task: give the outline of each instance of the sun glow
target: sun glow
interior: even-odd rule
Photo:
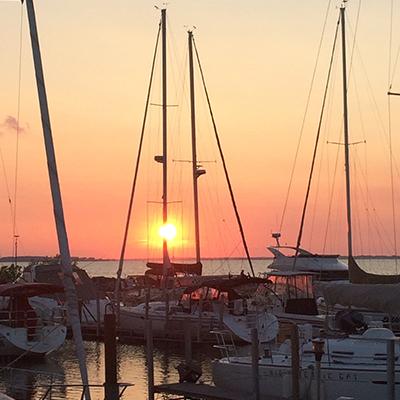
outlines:
[[[168,223],[169,224],[162,225],[159,229],[159,236],[163,239],[169,241],[173,240],[176,236],[177,232],[175,225]]]

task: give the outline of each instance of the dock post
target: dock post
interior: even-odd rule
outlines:
[[[291,357],[292,363],[291,367],[292,371],[292,396],[293,400],[300,400],[300,387],[299,383],[300,377],[300,366],[299,347],[299,343],[298,328],[296,324],[292,324],[291,331]]]
[[[97,339],[99,339],[100,338],[101,328],[100,302],[99,295],[98,291],[96,291],[96,317],[97,321],[96,332]]]
[[[394,340],[389,339],[387,342],[387,383],[388,397],[387,395],[388,400],[395,400],[395,344]]]
[[[117,380],[117,367],[116,334],[116,318],[115,314],[104,314],[104,327],[105,361],[105,400],[117,400],[119,397],[119,388]]]
[[[202,296],[199,300],[198,307],[198,311],[199,315],[197,331],[197,341],[200,342],[202,338],[202,319],[203,305],[203,301]]]
[[[191,330],[191,326],[190,322],[186,322],[184,325],[184,333],[185,353],[185,364],[190,365],[192,361],[192,341]]]
[[[146,358],[147,362],[148,382],[148,400],[154,400],[154,373],[153,352],[153,345],[152,324],[152,320],[146,320]]]
[[[149,318],[149,312],[150,294],[150,287],[146,288],[145,301],[145,319],[148,320]]]
[[[169,293],[170,292],[166,291],[165,296],[165,314],[166,326],[168,330],[169,311],[170,306],[169,301]]]
[[[252,328],[251,332],[252,348],[252,370],[254,390],[254,400],[259,400],[260,398],[259,372],[259,343],[258,332],[257,328]]]
[[[224,311],[224,297],[225,296],[221,295],[219,300],[219,329],[223,329],[224,325],[223,321]]]

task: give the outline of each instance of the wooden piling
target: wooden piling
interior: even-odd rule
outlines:
[[[153,350],[153,343],[152,324],[152,320],[146,320],[146,357],[147,363],[148,385],[148,400],[154,400],[154,373]]]
[[[225,296],[221,295],[219,301],[219,329],[223,329],[224,325],[223,319],[224,313],[224,297]]]
[[[258,332],[257,328],[252,328],[251,332],[252,346],[252,368],[253,382],[254,400],[259,400],[260,398],[259,372],[259,343]]]
[[[395,400],[395,344],[394,340],[389,339],[387,342],[387,388],[388,392],[387,399],[390,400]]]
[[[184,333],[185,353],[185,364],[190,365],[192,361],[192,337],[191,326],[190,322],[186,322],[184,325]]]
[[[146,288],[145,301],[145,319],[148,320],[149,318],[149,312],[150,294],[150,288]]]
[[[98,340],[100,338],[101,330],[101,318],[100,307],[100,303],[99,294],[97,290],[96,293],[96,335]]]
[[[300,368],[299,345],[299,341],[298,328],[296,324],[292,324],[291,331],[291,357],[292,363],[291,361],[292,383],[292,400],[300,400],[300,383],[299,385],[300,377]]]
[[[165,325],[168,330],[169,313],[169,294],[168,290],[166,290],[165,297],[165,317],[166,325]]]
[[[201,298],[199,299],[198,308],[198,314],[199,316],[197,330],[197,341],[200,342],[202,338],[202,333],[201,335],[202,329],[202,319],[203,303],[203,299]]]
[[[119,397],[119,388],[117,380],[117,366],[116,333],[116,319],[115,314],[104,314],[104,337],[105,359],[105,382],[104,386],[105,390],[105,400],[117,400]]]

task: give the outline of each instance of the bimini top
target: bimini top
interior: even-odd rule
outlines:
[[[240,286],[250,284],[263,284],[267,283],[267,280],[263,278],[242,276],[238,276],[230,278],[224,278],[212,279],[204,281],[200,284],[195,286],[191,286],[186,289],[184,293],[191,293],[195,291],[200,288],[205,287],[216,289],[220,291],[227,292],[232,290]]]
[[[30,297],[51,294],[59,293],[64,291],[63,287],[58,285],[43,283],[9,283],[5,284],[0,284],[0,296],[25,297]]]

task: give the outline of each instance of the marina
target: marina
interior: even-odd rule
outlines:
[[[81,100],[91,91],[81,88],[74,96],[64,95],[76,57],[54,65],[54,49],[60,62],[67,37],[48,47],[53,38],[42,19],[54,4],[42,8],[46,0],[23,0],[1,6],[19,19],[5,29],[19,28],[18,40],[9,36],[18,53],[16,90],[16,114],[0,119],[0,139],[8,142],[7,152],[0,151],[4,190],[9,221],[0,232],[0,251],[12,250],[0,265],[0,400],[154,400],[158,399],[235,400],[400,400],[400,274],[398,270],[397,189],[400,175],[395,155],[395,115],[391,99],[396,97],[396,73],[399,54],[394,1],[390,2],[390,16],[386,122],[382,118],[359,48],[370,32],[357,36],[362,15],[362,1],[327,1],[316,20],[323,25],[291,171],[278,171],[294,138],[288,134],[281,150],[262,159],[276,160],[272,168],[254,168],[255,146],[271,151],[282,133],[259,136],[255,142],[250,126],[260,128],[260,116],[238,123],[248,106],[244,104],[232,114],[228,100],[242,101],[241,83],[265,82],[282,53],[282,44],[258,79],[249,63],[243,71],[237,68],[245,60],[254,63],[263,57],[239,57],[217,73],[206,67],[229,48],[227,36],[219,47],[214,43],[227,32],[215,33],[213,23],[199,33],[196,25],[185,25],[180,34],[185,49],[178,55],[173,19],[168,4],[155,4],[154,42],[151,46],[146,32],[135,64],[151,53],[149,68],[127,68],[124,76],[95,67],[89,76],[98,78],[90,101]],[[94,124],[104,116],[110,118],[104,152],[91,153],[103,138],[75,121],[73,129],[80,132],[77,148],[68,141],[69,121],[75,119],[62,104],[75,98],[80,113],[86,109]],[[99,41],[115,50],[132,25],[122,13],[117,24],[111,16],[119,7],[111,8]],[[377,121],[386,155],[379,162],[378,146],[361,160],[357,148],[376,132],[370,118]],[[106,94],[100,95],[111,79],[132,97],[115,105]],[[93,174],[77,161],[67,174],[63,171],[75,154],[65,149],[83,151],[97,169]],[[129,118],[135,120],[136,145],[124,135],[133,128],[118,129],[118,123],[127,117],[120,111],[129,103]],[[42,134],[42,145],[29,153],[19,147],[31,140],[30,118],[35,121],[34,131]],[[139,32],[148,29],[147,8],[126,3],[127,10],[142,10]],[[253,52],[234,28],[231,48]],[[78,54],[84,32],[68,28]],[[132,56],[126,50],[122,57],[106,59],[118,69]],[[362,111],[367,105],[359,94],[366,89],[375,114]],[[27,121],[25,93],[37,102]],[[263,201],[263,213],[253,207],[261,192],[270,194]],[[299,109],[285,104],[282,124],[291,123],[288,113]],[[24,85],[28,52],[31,71],[29,90]],[[74,252],[93,253],[113,258],[73,257]],[[145,93],[143,118],[138,116],[139,93]],[[83,192],[93,184],[98,191],[91,199]],[[101,109],[90,115],[90,107],[101,97]],[[48,200],[32,201],[38,187]],[[64,23],[72,21],[63,12],[52,15]],[[143,90],[127,90],[130,78]],[[286,172],[289,178],[286,193],[281,181]],[[93,58],[94,48],[87,46],[83,53]],[[268,189],[260,179],[276,179]],[[360,66],[367,83],[359,85]],[[222,93],[223,103],[214,100],[214,93]],[[268,230],[276,243],[271,245],[265,234]],[[31,168],[35,155],[42,165]],[[5,83],[10,72],[9,65],[3,71]],[[32,196],[28,195],[21,186],[30,185]],[[54,253],[43,258],[26,254]],[[268,11],[285,10],[278,3]],[[0,95],[0,106],[11,107]],[[310,135],[301,149],[304,131]],[[124,151],[124,166],[116,166]],[[314,57],[298,57],[299,64]],[[261,21],[255,12],[249,21]],[[192,15],[204,19],[203,10]],[[276,212],[279,196],[281,219]],[[84,23],[93,27],[91,15]],[[199,38],[208,37],[204,48]],[[264,12],[270,6],[257,4]],[[134,169],[127,173],[128,160]],[[111,144],[120,146],[118,155]],[[265,258],[268,249],[274,258]],[[239,12],[234,18],[247,18]]]

